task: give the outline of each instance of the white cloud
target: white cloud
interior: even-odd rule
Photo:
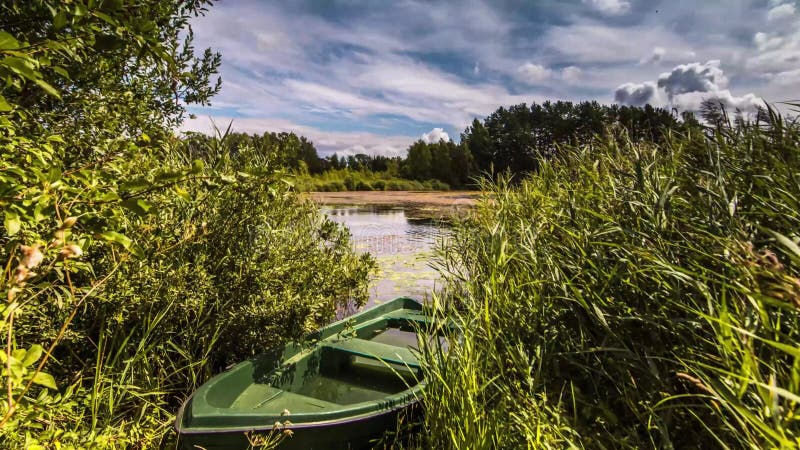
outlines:
[[[747,113],[753,113],[764,104],[762,99],[751,93],[746,94],[738,97],[733,95],[728,89],[711,92],[692,92],[678,95],[673,98],[671,105],[681,111],[696,111],[700,109],[702,101],[709,99],[722,104],[728,111],[732,112],[738,110]]]
[[[530,84],[536,84],[545,80],[551,76],[552,71],[544,66],[539,64],[535,64],[528,62],[518,67],[517,72],[518,78],[523,81]]]
[[[800,69],[794,69],[796,70],[785,71],[777,73],[773,76],[769,78],[771,78],[773,82],[781,86],[790,86],[795,85],[800,87]]]
[[[777,36],[773,36],[763,32],[757,32],[754,36],[753,41],[756,45],[759,51],[765,51],[773,49],[780,47],[784,40],[782,37]]]
[[[768,11],[767,16],[768,21],[776,21],[785,19],[794,16],[796,11],[795,5],[792,3],[785,3],[772,8]]]
[[[563,80],[569,83],[574,83],[578,82],[581,76],[582,72],[580,68],[576,66],[569,66],[562,69],[561,74]]]
[[[617,15],[625,13],[630,9],[630,2],[626,0],[584,0],[584,3],[589,5],[593,8],[603,13],[611,15]]]
[[[598,64],[639,64],[642,55],[651,55],[655,48],[669,44],[670,52],[676,55],[692,50],[693,46],[684,36],[659,24],[639,24],[622,27],[614,26],[594,21],[585,21],[567,25],[550,27],[544,34],[539,42],[542,47],[559,58],[569,60],[573,65]]]
[[[192,21],[197,37],[196,48],[212,47],[223,52],[223,91],[213,99],[213,108],[194,108],[195,113],[254,118],[253,125],[278,116],[297,124],[314,123],[315,144],[357,153],[360,144],[369,152],[381,148],[382,136],[367,133],[363,144],[345,134],[326,133],[320,129],[386,130],[386,134],[404,134],[409,123],[418,123],[420,129],[401,139],[414,140],[422,131],[445,124],[458,130],[502,105],[553,99],[613,101],[617,85],[621,102],[638,103],[695,105],[698,97],[715,95],[734,104],[748,104],[747,96],[737,97],[740,85],[769,100],[785,100],[800,90],[797,69],[800,64],[800,32],[791,19],[781,18],[798,4],[787,0],[752,1],[700,2],[658,2],[659,14],[630,0],[583,0],[579,2],[544,2],[547,11],[559,16],[558,25],[526,15],[527,7],[507,8],[507,2],[464,0],[469,4],[455,9],[452,4],[413,0],[350,8],[347,17],[332,18],[315,7],[296,7],[293,2],[262,2],[255,0],[239,0],[216,4],[206,17]],[[726,72],[720,77],[691,68],[679,76],[669,72],[660,89],[657,73],[689,62],[719,59]],[[419,58],[418,54],[451,55],[467,62],[462,74],[444,61]],[[688,91],[692,81],[707,90]],[[742,35],[752,36],[752,43],[742,42]],[[321,140],[329,134],[336,136],[333,141]],[[401,123],[403,132],[390,131]],[[386,151],[397,151],[394,143]]]
[[[766,33],[760,32],[755,34],[753,40],[756,45],[758,52],[747,59],[745,63],[745,67],[750,73],[757,74],[773,74],[781,72],[793,70],[800,66],[800,30],[794,30],[794,33]]]
[[[450,139],[448,133],[443,130],[443,128],[433,128],[430,132],[422,134],[421,138],[423,142],[430,143],[436,143],[442,140],[449,143]]]
[[[653,49],[651,54],[647,57],[640,60],[640,64],[644,64],[657,63],[661,61],[666,53],[666,50],[662,47],[657,46]]]

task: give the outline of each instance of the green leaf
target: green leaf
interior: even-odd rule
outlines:
[[[77,17],[81,17],[85,16],[88,12],[88,10],[86,6],[80,3],[75,5],[74,14]]]
[[[148,214],[150,209],[154,206],[152,204],[143,199],[132,198],[126,200],[122,202],[122,206],[139,216],[144,216]]]
[[[57,31],[62,29],[67,23],[67,19],[64,10],[59,10],[55,16],[54,18],[53,25],[55,30]]]
[[[58,168],[54,167],[52,168],[51,168],[47,175],[48,175],[48,180],[50,183],[54,183],[62,178],[62,172]]]
[[[54,377],[51,375],[43,372],[39,372],[33,377],[32,381],[37,384],[51,389],[56,390],[57,386]]]
[[[12,236],[18,233],[21,227],[21,222],[18,214],[15,212],[6,209],[4,224],[6,231],[9,236]]]
[[[177,195],[184,200],[188,202],[191,202],[191,196],[188,191],[176,185],[175,187],[174,185],[174,189]]]
[[[12,110],[12,107],[1,94],[0,97],[0,112],[7,112]]]
[[[58,74],[65,78],[69,79],[70,78],[69,74],[65,68],[58,66],[54,66],[52,69]]]
[[[0,31],[0,50],[15,50],[19,48],[19,44],[17,40],[9,33],[4,31]]]
[[[770,234],[781,244],[789,251],[787,253],[790,258],[797,260],[800,260],[800,247],[793,240],[786,236],[782,234],[775,231],[769,229],[765,229],[766,232]]]
[[[115,27],[118,26],[118,22],[110,16],[107,14],[97,11],[93,12],[93,14],[97,17],[101,19],[111,25]]]
[[[27,351],[22,361],[22,365],[25,367],[29,367],[34,363],[39,360],[43,352],[42,346],[37,344],[30,347]]]
[[[127,191],[134,192],[150,187],[151,183],[144,178],[138,178],[133,180],[120,184],[119,189],[122,191]]]
[[[107,231],[100,234],[104,240],[122,245],[126,249],[130,247],[132,243],[131,239],[124,235],[115,231]]]
[[[175,172],[172,171],[168,172],[164,172],[157,174],[153,179],[158,182],[168,181],[172,181],[180,179],[184,175],[180,172]]]
[[[14,56],[12,57],[6,57],[0,60],[0,65],[4,65],[25,78],[31,80],[37,79],[37,73],[34,69],[34,64],[30,58],[26,58]]]
[[[113,12],[119,9],[123,6],[123,0],[104,0],[101,5],[102,9],[109,12]]]
[[[58,91],[52,86],[48,83],[41,79],[36,79],[35,82],[41,87],[49,94],[59,99],[61,98],[61,97]]]

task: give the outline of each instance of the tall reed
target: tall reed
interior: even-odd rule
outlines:
[[[439,265],[450,281],[452,295],[438,299],[436,309],[459,325],[461,331],[446,356],[431,347],[424,349],[428,382],[423,432],[425,447],[447,449],[514,448],[796,448],[800,443],[800,422],[796,419],[800,390],[800,246],[800,126],[770,108],[755,122],[667,135],[664,145],[599,138],[593,144],[578,148],[562,148],[558,158],[543,163],[538,173],[513,186],[506,180],[483,185],[486,194],[474,217],[459,227],[453,240],[443,247]]]

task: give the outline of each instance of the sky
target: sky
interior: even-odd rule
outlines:
[[[651,105],[684,111],[696,110],[704,98],[716,98],[732,110],[752,111],[759,104],[800,99],[800,0],[485,0],[444,1],[306,0],[272,1],[223,0],[192,22],[197,52],[207,47],[222,53],[222,89],[209,106],[188,108],[196,118],[185,120],[182,130],[210,132],[213,124],[249,133],[292,131],[312,140],[319,153],[403,155],[414,140],[457,139],[474,118],[482,119],[501,106],[554,100],[596,100],[605,104]]]

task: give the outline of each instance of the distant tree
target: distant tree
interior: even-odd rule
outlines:
[[[576,103],[561,101],[533,104],[528,108],[524,103],[506,108],[500,107],[481,123],[476,118],[461,136],[461,143],[469,150],[475,169],[485,172],[493,168],[497,172],[509,171],[513,173],[523,173],[537,170],[540,158],[553,158],[561,145],[580,145],[589,143],[598,135],[625,130],[625,135],[634,141],[647,140],[659,142],[663,139],[664,132],[669,129],[684,129],[696,123],[693,117],[686,117],[682,123],[668,111],[647,106],[643,108],[613,105],[605,106],[593,101]]]
[[[430,178],[431,174],[431,154],[429,146],[420,139],[412,144],[408,150],[405,167],[405,173],[408,178],[420,180],[425,180]]]
[[[481,170],[488,170],[494,160],[494,144],[488,130],[478,119],[474,119],[471,125],[461,135],[461,142],[469,149],[477,167]]]

